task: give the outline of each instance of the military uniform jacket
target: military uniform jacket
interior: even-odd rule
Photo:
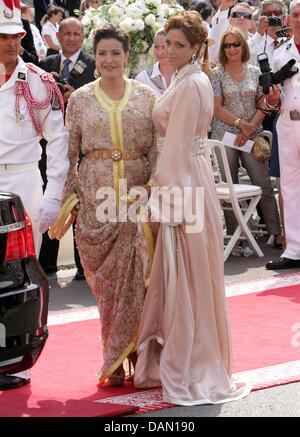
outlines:
[[[291,78],[285,80],[281,88],[281,110],[285,110],[290,111],[296,110],[300,111],[300,55],[294,41],[294,36],[292,38],[286,41],[279,47],[275,51],[273,67],[273,71],[276,72],[291,59],[296,59],[296,64],[295,64],[298,68],[298,73]]]
[[[1,128],[0,145],[0,164],[20,164],[36,162],[40,160],[42,150],[40,145],[41,135],[36,131],[26,102],[23,96],[19,98],[19,115],[17,115],[15,108],[16,104],[15,89],[17,81],[28,81],[32,97],[39,101],[44,100],[47,96],[48,90],[46,85],[37,74],[31,71],[19,56],[17,65],[12,75],[8,81],[0,87],[0,124]],[[47,108],[34,110],[36,119],[40,127],[43,123],[43,132],[44,138],[48,141],[47,152],[47,171],[48,183],[45,195],[50,198],[60,199],[69,165],[69,161],[67,157],[69,135],[64,126],[63,115],[59,109],[51,109],[51,103]]]

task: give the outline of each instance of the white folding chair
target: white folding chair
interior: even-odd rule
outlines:
[[[261,187],[256,186],[249,184],[233,184],[224,146],[222,142],[215,140],[208,140],[208,145],[210,146],[212,162],[215,179],[217,194],[223,210],[233,210],[235,216],[238,223],[238,225],[233,235],[224,234],[224,238],[230,238],[230,239],[224,251],[224,261],[226,261],[237,241],[244,236],[259,257],[263,257],[264,255],[253,236],[251,231],[247,224],[257,205],[261,197],[262,193]],[[219,160],[223,160],[220,163],[223,167],[225,172],[226,181],[223,180],[219,169]],[[250,201],[245,211],[242,210],[240,203],[246,200]],[[228,206],[224,206],[225,203],[230,205]],[[218,148],[219,153],[215,153]]]

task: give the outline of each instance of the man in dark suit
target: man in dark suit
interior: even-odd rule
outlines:
[[[81,49],[82,42],[84,38],[83,27],[80,21],[74,17],[70,17],[63,20],[60,25],[58,38],[61,45],[61,53],[49,56],[40,61],[40,67],[46,71],[56,75],[61,75],[71,85],[66,85],[67,92],[63,95],[66,106],[71,95],[75,90],[88,83],[95,80],[94,72],[95,70],[95,60],[91,55],[84,53]],[[46,273],[53,273],[57,271],[57,259],[59,244],[59,240],[50,240],[47,233],[44,233],[39,258],[39,260]],[[77,267],[76,279],[84,279],[83,270],[81,265],[74,239],[74,254]],[[46,144],[41,142],[43,149],[42,159],[40,163],[40,167],[45,186],[46,182],[46,173],[45,148]]]
[[[69,74],[64,77],[71,84],[66,86],[68,91],[64,95],[64,100],[66,104],[70,96],[74,91],[87,83],[95,80],[94,72],[95,70],[95,60],[91,55],[84,53],[81,49],[82,42],[84,38],[83,27],[80,21],[74,17],[70,17],[63,20],[60,25],[58,39],[61,45],[61,53],[48,56],[40,61],[40,67],[48,72],[56,74],[63,75],[65,63],[66,60],[70,60],[68,67]],[[79,73],[82,69],[83,67],[83,72]],[[78,70],[78,75],[75,70]]]
[[[74,10],[77,9],[79,10],[80,6],[81,0],[66,0],[66,6],[65,8],[68,12],[70,16],[74,16]]]
[[[50,0],[33,0],[33,4],[35,11],[35,24],[41,32],[41,23],[40,25],[41,20],[46,13],[47,13],[47,9],[49,8],[50,4]]]

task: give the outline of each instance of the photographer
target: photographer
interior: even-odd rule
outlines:
[[[94,74],[95,66],[94,58],[88,54],[84,53],[81,49],[82,42],[84,38],[83,29],[82,25],[78,19],[74,17],[69,17],[61,22],[59,29],[58,39],[61,46],[61,52],[56,55],[52,55],[47,57],[40,62],[41,68],[48,72],[51,72],[55,76],[61,75],[69,84],[65,85],[66,91],[64,94],[64,102],[67,103],[70,96],[74,90],[90,82],[95,80]],[[82,69],[82,64],[84,69],[82,73],[76,74],[76,68]]]
[[[235,27],[242,31],[249,45],[250,51],[250,58],[248,62],[255,65],[256,63],[256,52],[252,55],[251,43],[250,43],[253,37],[250,30],[254,24],[252,9],[250,5],[244,2],[239,3],[237,0],[222,0],[221,4],[219,9],[213,18],[209,37],[215,42],[209,49],[210,60],[215,66],[218,62],[218,59],[221,39],[224,32],[230,27]]]
[[[40,63],[41,68],[48,72],[51,72],[53,76],[57,78],[62,77],[66,83],[63,87],[64,88],[63,99],[66,106],[71,95],[75,90],[88,83],[94,81],[95,61],[93,57],[85,53],[80,49],[84,38],[83,27],[80,21],[74,17],[70,17],[63,20],[60,25],[58,37],[61,47],[61,51],[59,54],[46,57]],[[59,246],[59,240],[51,240],[46,232],[43,237],[39,260],[46,273],[55,273],[57,270],[57,261]],[[74,241],[74,255],[77,268],[76,279],[84,279],[83,271]],[[44,150],[40,166],[45,186],[47,182],[45,177],[46,173],[45,152],[45,144],[42,144]]]
[[[290,6],[290,25],[294,34],[292,38],[284,43],[276,52],[274,63],[274,71],[278,70],[290,60],[295,60],[299,72],[292,77],[284,81],[280,88],[274,86],[265,97],[268,105],[280,109],[280,115],[277,124],[280,170],[281,188],[283,200],[286,241],[286,249],[278,260],[271,261],[266,264],[266,268],[273,270],[300,267],[300,222],[299,218],[300,196],[300,0],[294,0]]]
[[[256,56],[263,52],[267,53],[271,67],[273,66],[274,50],[280,43],[276,32],[284,26],[284,19],[286,15],[286,9],[281,0],[263,0],[261,8],[261,15],[259,19],[258,27],[256,33],[251,41],[251,54]]]

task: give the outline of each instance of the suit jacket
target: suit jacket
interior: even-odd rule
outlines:
[[[94,74],[95,68],[95,61],[93,57],[89,54],[85,53],[81,49],[81,51],[77,60],[81,60],[88,66],[84,71],[75,81],[73,79],[71,85],[76,89],[77,89],[86,84],[95,80]],[[47,72],[55,72],[60,73],[61,55],[57,54],[48,56],[40,61],[40,67]]]
[[[29,21],[26,19],[22,18],[22,21],[23,27],[26,32],[26,34],[22,39],[21,45],[24,50],[23,54],[21,56],[24,62],[30,62],[34,64],[38,65],[38,58],[34,44],[34,41]]]
[[[75,16],[74,11],[75,9],[79,9],[80,7],[81,1],[79,0],[67,0],[66,3],[66,7],[65,7],[68,11],[70,15],[71,16]]]
[[[49,0],[33,0],[33,4],[35,11],[35,24],[41,32],[41,26],[40,22],[43,17],[47,12],[47,10],[50,4]]]

